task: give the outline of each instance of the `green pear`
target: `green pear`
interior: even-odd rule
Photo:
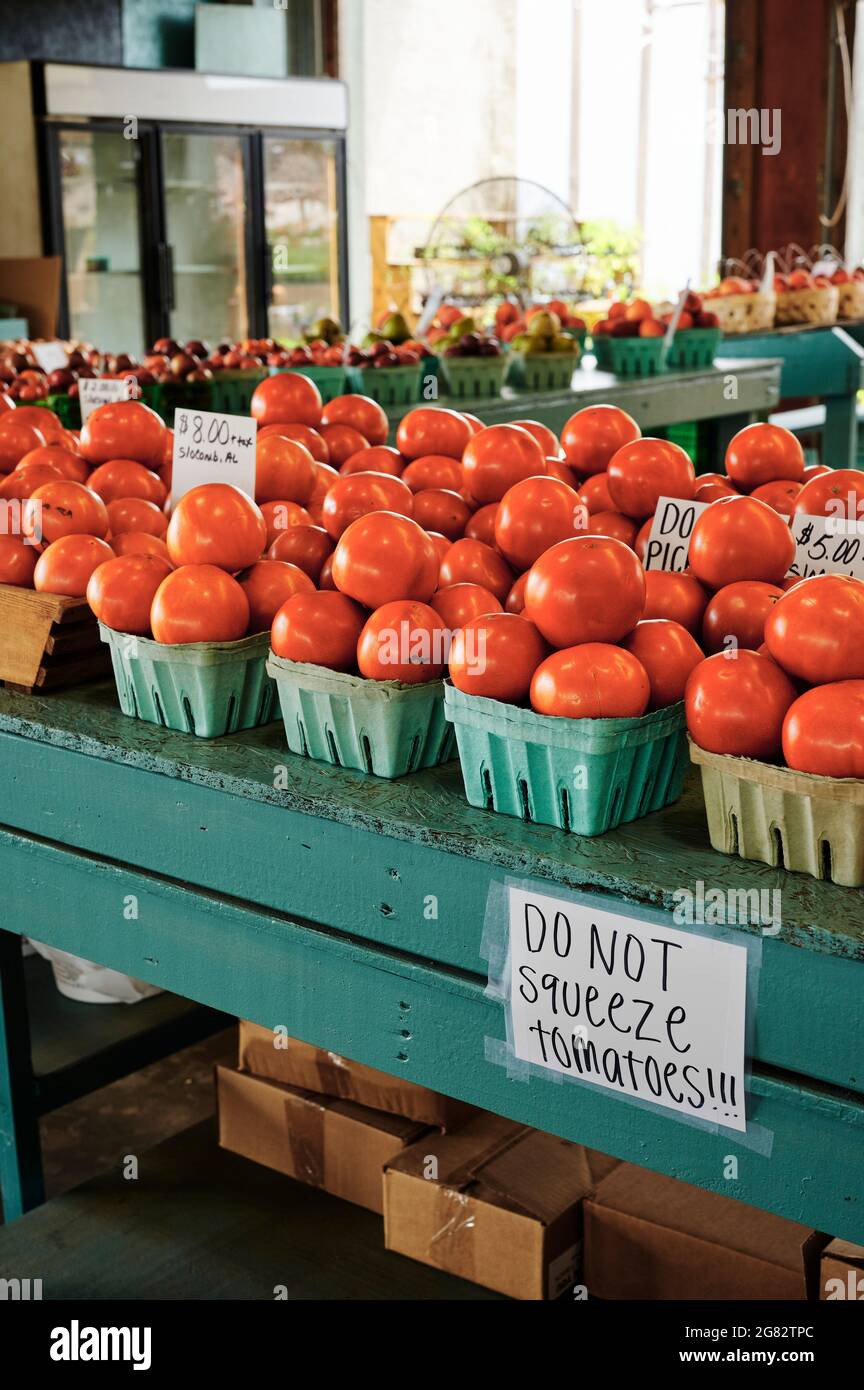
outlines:
[[[551,311],[543,311],[533,316],[528,325],[527,330],[530,335],[542,338],[553,338],[561,333],[561,321],[558,315]]]
[[[397,345],[410,340],[411,332],[402,313],[396,312],[389,315],[380,330],[381,336],[386,340]]]

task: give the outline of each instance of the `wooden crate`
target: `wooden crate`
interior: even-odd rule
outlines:
[[[0,681],[8,687],[29,692],[60,688],[107,676],[110,672],[110,656],[107,648],[100,640],[97,622],[85,599],[70,598],[7,585],[0,585]]]

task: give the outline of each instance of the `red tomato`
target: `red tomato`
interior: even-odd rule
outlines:
[[[782,745],[785,761],[792,770],[828,777],[864,779],[864,680],[855,679],[823,684],[805,692],[788,708],[783,725]]]
[[[566,461],[582,477],[605,472],[612,457],[621,447],[641,437],[641,430],[635,421],[623,410],[611,405],[597,405],[579,410],[566,422],[560,439]]]
[[[183,565],[166,576],[155,593],[151,607],[151,630],[156,641],[168,644],[180,644],[209,641],[228,642],[237,640],[246,635],[249,622],[249,604],[242,586],[221,567],[205,563]],[[204,486],[231,486],[217,484]]]
[[[0,415],[0,473],[10,473],[23,458],[32,451],[45,446],[45,438],[39,430],[14,418],[19,414],[20,408],[10,417],[9,411]]]
[[[160,416],[148,406],[136,401],[105,403],[92,411],[82,429],[80,437],[80,450],[85,460],[95,465],[118,459],[135,461],[152,469],[160,466],[164,456],[166,427]]]
[[[148,554],[163,558],[172,569],[167,547],[162,539],[147,533],[130,532],[111,537],[110,545],[115,555],[120,556],[136,554]]]
[[[710,588],[718,589],[730,583],[747,579],[778,583],[785,575],[794,559],[795,543],[787,522],[765,503],[751,497],[720,498],[709,506],[696,520],[691,536],[688,556],[690,568],[696,577]]]
[[[398,598],[411,598],[423,603],[428,602],[437,587],[438,561],[436,547],[419,525],[409,517],[389,511],[377,511],[361,516],[350,524],[340,537],[332,561],[332,576],[337,589],[373,610]]]
[[[325,405],[322,415],[322,422],[326,427],[337,424],[349,426],[360,433],[371,446],[382,446],[386,444],[389,428],[389,423],[385,410],[374,400],[368,396],[348,394],[334,398]]]
[[[335,670],[349,672],[356,668],[357,644],[367,616],[359,605],[340,593],[329,591],[313,593],[297,593],[282,606],[272,622],[271,645],[274,655],[296,662],[319,665]]]
[[[616,510],[612,500],[608,485],[608,476],[606,472],[601,472],[593,475],[580,482],[578,489],[580,498],[592,516],[597,513]]]
[[[42,435],[48,443],[62,443],[64,438],[68,433],[63,427],[56,413],[45,406],[25,405],[19,404],[15,411],[15,419],[16,423],[33,427]]]
[[[473,513],[465,528],[465,536],[470,539],[478,540],[491,547],[495,547],[495,527],[500,503],[488,503]]]
[[[521,575],[513,585],[506,597],[504,607],[507,612],[518,614],[523,612],[525,604],[525,590],[529,571]]]
[[[310,452],[304,445],[279,435],[270,435],[256,443],[255,490],[255,499],[258,504],[286,499],[302,505],[309,501],[313,493],[316,481],[315,462]]]
[[[449,673],[454,686],[464,693],[493,699],[512,704],[524,702],[527,698],[534,673],[549,650],[535,625],[521,616],[509,613],[493,613],[471,620],[455,632],[450,648]]]
[[[638,531],[632,546],[641,562],[644,565],[646,561],[647,549],[654,518],[653,515],[644,521]]]
[[[616,642],[634,627],[642,616],[645,602],[645,581],[643,569],[634,552],[618,540],[604,537],[582,536],[560,542],[539,558],[530,571],[525,590],[525,615],[535,622],[550,645],[563,648],[586,642]]]
[[[160,508],[165,505],[167,491],[158,474],[131,459],[119,458],[102,464],[94,469],[87,479],[87,486],[101,497],[106,504],[121,498],[140,498],[150,502]]]
[[[620,541],[634,550],[638,529],[637,522],[619,512],[613,511],[596,513],[589,518],[588,534],[611,537]]]
[[[864,582],[847,576],[827,575],[808,577],[797,583],[779,598],[765,622],[764,637],[773,659],[788,673],[813,685],[864,678]]]
[[[419,684],[441,678],[447,658],[447,630],[437,612],[427,604],[411,600],[398,600],[387,603],[376,609],[366,621],[357,643],[357,664],[362,677],[380,681],[396,681],[408,685]]]
[[[8,475],[3,475],[0,484],[0,498],[7,500],[23,500],[31,496],[34,491],[45,483],[60,479],[62,475],[58,471],[55,465],[35,464],[24,468],[20,467]]]
[[[695,637],[701,636],[703,615],[710,595],[691,574],[650,570],[645,572],[646,598],[643,617],[647,619],[669,619],[682,626]]]
[[[545,459],[546,469],[546,475],[556,478],[576,490],[579,488],[579,481],[573,469],[560,458],[547,455]]]
[[[401,476],[403,481],[415,492],[435,488],[458,491],[463,487],[463,473],[461,460],[441,455],[426,455],[408,464]]]
[[[200,485],[187,492],[177,503],[169,524],[166,541],[172,562],[178,566],[210,567],[215,566],[230,572],[245,568],[260,558],[266,546],[267,527],[260,509],[242,490],[230,484],[213,483]],[[202,638],[180,638],[174,640],[210,640]]]
[[[33,588],[33,575],[39,552],[33,545],[29,545],[20,537],[10,534],[0,533],[0,584],[29,588]]]
[[[498,506],[494,534],[497,547],[517,572],[524,572],[551,546],[584,530],[585,515],[578,492],[555,478],[540,476],[519,481],[505,493]]]
[[[530,694],[532,708],[540,714],[573,718],[616,718],[641,716],[647,708],[651,692],[648,674],[638,658],[621,647],[600,642],[587,642],[552,653],[537,669],[532,680]]]
[[[463,535],[466,526],[472,515],[471,510],[458,493],[441,489],[427,489],[414,494],[413,516],[426,531],[432,530],[454,541]]]
[[[864,472],[854,469],[834,469],[825,474],[818,475],[804,484],[795,501],[794,512],[810,515],[834,517],[838,519],[857,520],[864,518]]]
[[[472,583],[488,589],[502,602],[512,586],[515,577],[503,558],[494,550],[482,542],[463,537],[451,546],[440,566],[440,587],[444,588],[457,583]]]
[[[361,451],[368,451],[370,447],[367,440],[355,429],[351,426],[338,424],[321,427],[321,433],[327,445],[331,465],[338,469],[351,457]]]
[[[95,569],[106,561],[114,560],[114,554],[107,542],[89,534],[67,532],[47,546],[38,558],[33,575],[33,585],[37,591],[73,597],[84,597],[91,576]]]
[[[414,498],[410,490],[400,479],[388,474],[369,472],[340,475],[326,494],[322,509],[322,524],[333,539],[337,541],[349,525],[360,517],[373,512],[396,512],[406,517],[414,516]]]
[[[463,415],[454,410],[431,407],[417,407],[407,413],[398,424],[396,442],[399,451],[407,460],[415,460],[431,455],[442,455],[460,460],[469,441],[473,435],[472,427]]]
[[[111,537],[128,532],[139,533],[146,532],[163,539],[167,533],[168,521],[163,511],[156,505],[139,497],[117,499],[109,503],[107,507]]]
[[[318,430],[303,424],[278,423],[259,427],[257,434],[257,443],[274,434],[301,444],[311,453],[314,460],[326,464],[330,462],[328,449],[325,441]]]
[[[405,464],[397,449],[385,444],[362,449],[348,457],[339,469],[340,475],[372,471],[390,474],[397,477],[401,476]]]
[[[695,470],[689,457],[683,449],[670,441],[651,438],[640,438],[618,449],[609,462],[607,472],[608,487],[615,509],[627,515],[641,520],[654,513],[660,497],[692,499],[695,491]]]
[[[622,648],[637,658],[646,671],[650,686],[649,711],[663,708],[683,700],[686,683],[691,672],[704,658],[704,654],[690,633],[678,622],[660,618],[643,620],[621,642]]]
[[[777,586],[757,581],[738,581],[718,589],[705,608],[702,629],[703,645],[707,653],[714,653],[739,647],[756,651],[763,644],[765,620],[784,591]]]
[[[259,425],[288,422],[317,428],[322,418],[322,400],[317,387],[309,378],[297,373],[286,371],[266,378],[256,386],[251,399],[250,413]]]
[[[89,465],[78,455],[66,448],[56,444],[50,444],[32,450],[22,458],[16,468],[15,472],[35,464],[44,465],[52,465],[56,470],[58,475],[73,481],[84,483],[92,487]],[[93,491],[100,491],[97,487]]]
[[[502,611],[502,606],[497,597],[488,590],[479,585],[468,583],[458,583],[439,590],[432,596],[430,603],[448,629],[455,630],[478,617]]]
[[[514,424],[528,431],[537,441],[540,446],[545,457],[555,459],[562,457],[561,444],[556,434],[546,425],[533,419],[513,421]]]
[[[331,554],[325,561],[321,570],[318,581],[318,586],[319,590],[335,590],[336,586],[332,576],[333,555]]]
[[[726,471],[733,484],[743,491],[750,492],[762,485],[780,480],[802,482],[804,473],[804,456],[802,447],[796,436],[782,426],[766,422],[747,425],[733,437],[727,448],[725,458]]]
[[[267,528],[266,548],[270,549],[276,540],[285,533],[300,526],[311,526],[314,522],[309,512],[297,503],[286,499],[281,499],[263,503],[260,508]],[[282,556],[270,556],[269,558],[287,558]]]
[[[440,533],[432,531],[426,533],[433,542],[435,546],[438,559],[439,567],[451,547],[453,543],[449,538]]]
[[[328,464],[316,462],[316,481],[313,493],[307,505],[310,512],[316,522],[320,522],[324,499],[330,488],[340,475],[338,471]]]
[[[826,474],[831,474],[834,470],[823,464],[805,465],[803,479],[805,483],[818,476]]]
[[[334,543],[323,528],[309,524],[295,524],[277,534],[266,554],[268,559],[286,562],[296,566],[309,576],[317,585],[324,563],[334,551]]]
[[[463,474],[465,486],[479,503],[499,501],[510,488],[525,478],[546,475],[545,455],[539,444],[527,431],[515,425],[499,424],[485,428],[472,436],[463,455]]]
[[[65,535],[86,534],[104,538],[109,528],[108,512],[101,498],[84,485],[63,479],[56,479],[42,484],[32,492],[22,512],[24,536],[50,543]]]
[[[736,489],[724,483],[712,481],[702,482],[697,478],[697,484],[693,500],[706,504],[717,500],[722,497],[734,496],[739,495]]]
[[[710,752],[766,760],[774,759],[780,751],[783,718],[797,695],[796,688],[776,663],[750,650],[739,650],[732,655],[720,653],[708,657],[694,669],[687,683],[685,698],[687,724],[691,737],[698,746]]]
[[[170,562],[155,555],[143,553],[129,553],[100,563],[90,576],[86,591],[88,603],[98,620],[111,629],[130,634],[145,636],[150,635],[150,612],[153,598],[161,582],[173,570]]]
[[[246,595],[249,605],[249,633],[269,631],[277,612],[288,599],[298,592],[315,592],[315,585],[306,573],[295,565],[275,559],[265,559],[240,572],[237,578]]]

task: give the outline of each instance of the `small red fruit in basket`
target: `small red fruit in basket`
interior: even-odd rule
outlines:
[[[167,575],[155,593],[151,607],[151,630],[156,641],[168,644],[179,644],[210,641],[225,642],[238,640],[247,634],[249,619],[249,604],[241,585],[222,568],[211,564],[186,564]]]
[[[439,563],[435,545],[419,525],[409,517],[389,511],[376,511],[360,517],[349,525],[340,537],[332,561],[332,575],[335,585],[341,592],[372,609],[399,598],[409,597],[426,604],[437,587]]]
[[[385,411],[374,399],[360,394],[349,394],[334,398],[325,405],[322,414],[322,424],[326,426],[337,424],[347,425],[359,432],[371,446],[386,445],[389,428],[389,422]]]
[[[503,558],[490,546],[480,541],[465,537],[453,543],[441,563],[439,580],[441,588],[458,583],[471,583],[478,584],[492,592],[502,602],[512,586],[515,576]]]
[[[567,463],[574,468],[577,474],[584,477],[605,472],[612,457],[621,447],[641,437],[640,426],[624,411],[612,405],[599,405],[584,408],[569,418],[562,431],[561,443]]]
[[[804,470],[804,456],[802,447],[795,435],[783,427],[767,422],[761,422],[746,426],[733,437],[726,450],[725,465],[728,476],[740,490],[748,492],[764,484],[780,480],[802,482]]]
[[[373,512],[395,512],[410,518],[414,513],[414,496],[402,480],[389,474],[368,472],[339,475],[324,498],[321,516],[323,526],[334,540],[338,540],[349,525],[360,517]]]
[[[547,657],[537,669],[532,680],[530,694],[532,709],[541,714],[572,718],[616,718],[641,716],[647,709],[651,693],[648,674],[639,659],[619,646],[600,642],[588,642],[558,651]]]
[[[39,430],[16,419],[20,412],[20,408],[13,413],[7,412],[0,415],[0,473],[10,473],[28,453],[47,444],[45,438]]]
[[[134,532],[126,532],[112,537],[110,543],[112,549],[115,555],[119,556],[135,554],[150,554],[164,559],[172,569],[167,547],[163,540],[148,533]]]
[[[239,573],[237,578],[246,595],[249,605],[249,633],[269,631],[277,612],[288,599],[298,592],[315,592],[314,583],[305,572],[296,565],[275,559],[267,559],[259,561]]]
[[[650,686],[649,710],[664,708],[682,700],[689,674],[704,658],[704,653],[690,633],[678,622],[660,618],[640,621],[631,633],[622,639],[621,646],[639,660],[648,675]]]
[[[513,421],[513,424],[523,428],[533,436],[541,447],[545,457],[558,459],[562,457],[561,444],[556,434],[546,425],[538,421],[529,419]]]
[[[450,651],[449,673],[454,686],[464,693],[516,704],[522,703],[527,699],[534,673],[548,653],[548,647],[535,625],[523,617],[512,613],[493,613],[471,620],[454,633]]]
[[[173,570],[170,562],[155,555],[131,553],[100,563],[90,576],[86,591],[87,600],[97,619],[106,626],[116,631],[143,636],[150,635],[150,612],[153,598],[161,582]]]
[[[692,575],[668,571],[650,570],[645,572],[646,597],[643,618],[648,619],[665,618],[680,624],[695,637],[701,637],[703,616],[709,597],[708,593]]]
[[[258,504],[285,499],[302,505],[309,501],[315,488],[316,477],[314,457],[304,445],[279,435],[271,435],[256,442],[255,499]]]
[[[462,461],[464,485],[479,503],[498,502],[511,487],[526,478],[546,475],[545,454],[535,438],[527,430],[515,425],[500,424],[487,427],[473,435],[464,452]]]
[[[579,496],[591,515],[603,512],[616,510],[608,486],[608,477],[607,472],[595,474],[581,481],[578,486]]]
[[[26,543],[18,536],[0,533],[0,584],[29,588],[33,587],[33,575],[39,552],[37,548]]]
[[[286,562],[297,566],[317,585],[324,563],[334,551],[334,542],[323,528],[308,523],[291,525],[277,533],[267,553],[267,558]]]
[[[83,458],[95,465],[118,459],[132,460],[151,468],[159,468],[164,457],[166,428],[160,416],[148,406],[136,401],[109,402],[93,410],[81,430],[80,447]]]
[[[271,646],[275,655],[292,661],[323,666],[335,670],[349,672],[356,668],[357,644],[367,616],[362,607],[344,595],[333,590],[313,593],[298,593],[284,603],[274,618],[271,633]]]
[[[370,447],[368,442],[361,433],[351,426],[344,424],[334,424],[327,426],[321,425],[321,434],[327,446],[330,464],[338,469],[351,457],[361,451],[368,451]]]
[[[251,399],[250,412],[259,425],[288,422],[317,428],[321,420],[323,407],[321,397],[317,387],[309,378],[298,373],[288,371],[278,373],[265,379],[256,386]]]
[[[430,605],[438,614],[447,628],[454,631],[475,618],[502,611],[502,605],[494,594],[480,585],[468,583],[458,583],[438,590],[431,598]]]
[[[807,578],[797,583],[779,598],[765,621],[764,638],[772,657],[790,675],[813,685],[864,678],[864,582],[847,576],[826,574]]]
[[[459,412],[444,407],[415,407],[404,415],[397,428],[396,446],[404,458],[414,460],[430,455],[443,455],[460,461],[465,449],[474,432],[467,419]]]
[[[641,521],[655,512],[660,497],[692,499],[695,491],[695,470],[689,457],[681,447],[670,441],[651,438],[640,438],[624,446],[615,453],[609,463],[607,471],[608,489],[616,510]]]
[[[48,464],[53,466],[59,475],[73,481],[85,483],[92,488],[90,467],[80,456],[69,449],[57,444],[50,444],[32,450],[21,459],[16,467],[16,472],[36,464]],[[99,488],[93,488],[94,491],[100,492]]]
[[[829,777],[864,779],[864,680],[855,679],[824,684],[805,692],[788,709],[783,725],[782,736],[783,755],[788,766],[794,770]]]
[[[297,503],[284,498],[261,504],[261,510],[267,529],[266,546],[269,550],[281,535],[299,526],[312,526],[313,519],[309,511]],[[281,556],[272,556],[269,558],[286,558]]]
[[[709,601],[704,612],[702,630],[703,645],[707,653],[721,652],[735,646],[756,651],[763,644],[765,623],[775,604],[782,596],[783,590],[778,586],[757,581],[737,581],[718,590]]]
[[[50,543],[65,535],[84,534],[104,538],[109,528],[108,512],[101,498],[84,485],[63,479],[56,479],[45,483],[32,492],[23,509],[23,529],[26,537]]]
[[[472,514],[470,507],[456,492],[442,489],[427,489],[414,494],[413,516],[425,530],[443,534],[453,541],[459,539],[463,534]]]
[[[463,485],[463,475],[461,461],[444,455],[433,454],[416,459],[407,466],[401,476],[403,481],[415,492],[433,488],[441,488],[459,492]]]
[[[506,492],[498,505],[494,530],[495,544],[518,573],[527,570],[542,553],[554,544],[585,530],[586,510],[581,504],[579,494],[572,488],[555,478],[542,476],[528,478],[516,484]]]
[[[106,562],[114,559],[113,551],[106,542],[92,535],[71,533],[62,536],[47,546],[37,560],[33,576],[33,584],[36,591],[80,598],[85,595],[90,578],[96,568]]]
[[[588,534],[609,537],[619,540],[626,545],[635,550],[635,546],[638,530],[637,522],[617,511],[597,512],[589,518]]]
[[[427,604],[410,600],[397,600],[385,604],[374,611],[366,621],[357,643],[357,663],[361,676],[380,681],[397,681],[403,684],[418,684],[441,678],[447,658],[447,629],[436,611]]]
[[[163,511],[153,503],[139,497],[119,498],[109,503],[107,507],[110,533],[114,537],[127,532],[139,533],[147,532],[161,539],[167,534],[168,520]]]
[[[766,503],[784,517],[789,517],[793,514],[796,500],[802,489],[802,483],[794,481],[779,480],[761,485],[753,490],[751,496]],[[697,500],[715,500],[700,498],[697,493]]]
[[[348,457],[341,465],[339,471],[341,475],[362,471],[373,471],[386,473],[398,477],[402,475],[405,461],[396,449],[386,445],[377,445],[367,448],[362,448],[356,453]]]
[[[537,560],[529,573],[525,591],[525,616],[535,622],[546,640],[556,647],[567,647],[584,642],[614,643],[633,628],[642,616],[645,602],[645,579],[642,567],[634,552],[619,540],[603,537],[585,536],[566,540],[552,547]]]
[[[487,504],[473,513],[466,525],[464,534],[466,538],[479,541],[492,548],[496,547],[495,532],[495,526],[500,505],[496,502]]]
[[[318,430],[306,425],[295,423],[279,423],[259,427],[257,434],[258,442],[274,434],[301,444],[312,454],[313,458],[317,462],[329,463],[329,452],[326,443]]]
[[[232,573],[253,563],[260,558],[266,546],[267,530],[261,510],[242,490],[230,484],[213,483],[197,486],[186,493],[177,503],[169,524],[166,541],[173,564],[180,566],[216,566]]]
[[[706,658],[691,674],[685,692],[687,726],[695,744],[709,752],[765,760],[775,759],[780,751],[783,719],[798,694],[793,683],[774,661],[754,651],[738,650],[733,654],[719,653]]]
[[[864,518],[864,472],[856,469],[834,469],[814,477],[805,483],[795,500],[794,513],[857,521]]]
[[[107,504],[120,498],[139,497],[162,508],[167,496],[167,491],[158,474],[139,463],[125,458],[119,458],[99,465],[88,475],[87,484]]]
[[[516,614],[523,614],[525,602],[524,592],[530,570],[519,577],[513,585],[506,597],[504,605],[505,611]]]
[[[696,520],[691,536],[688,556],[690,568],[696,577],[712,589],[718,589],[727,584],[746,579],[777,583],[783,579],[794,559],[795,543],[787,522],[775,511],[764,503],[751,497],[735,497],[715,500]]]

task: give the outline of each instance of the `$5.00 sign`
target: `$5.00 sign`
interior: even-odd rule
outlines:
[[[255,498],[255,469],[256,423],[248,417],[179,408],[175,411],[173,451],[172,496],[173,506],[188,491],[201,484],[218,482],[232,484]]]

